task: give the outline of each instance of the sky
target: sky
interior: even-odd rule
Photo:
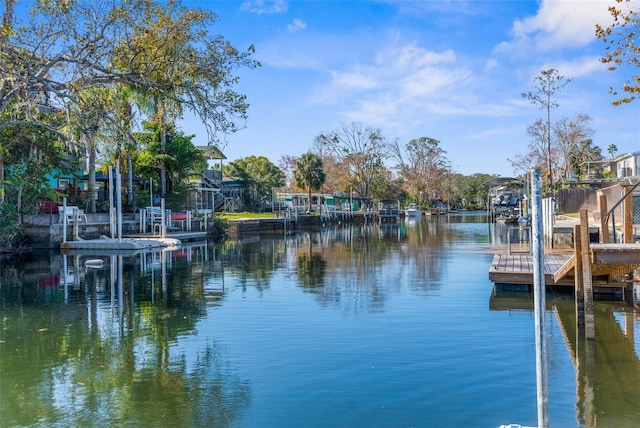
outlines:
[[[640,151],[640,100],[615,108],[609,87],[619,87],[626,74],[610,71],[598,60],[605,53],[605,44],[595,37],[595,24],[608,25],[612,20],[607,8],[614,0],[525,0],[319,1],[255,0],[241,1],[190,0],[183,4],[213,11],[219,18],[209,31],[220,35],[241,51],[254,44],[260,68],[235,70],[240,79],[235,91],[247,95],[248,117],[244,129],[224,138],[220,146],[228,161],[254,155],[267,157],[277,166],[283,155],[300,156],[311,149],[315,136],[355,123],[380,129],[387,140],[398,140],[401,146],[416,138],[427,137],[438,140],[454,172],[466,175],[482,173],[516,177],[529,168],[513,161],[528,151],[527,127],[547,114],[521,95],[535,90],[535,76],[552,67],[571,82],[554,97],[559,106],[552,111],[551,121],[586,114],[592,118],[593,142],[607,158],[609,144],[616,144],[619,154]],[[186,115],[179,124],[186,134],[195,134],[196,145],[206,145],[209,141],[203,126],[194,118]]]

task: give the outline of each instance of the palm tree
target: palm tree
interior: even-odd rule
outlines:
[[[97,188],[95,175],[97,158],[98,141],[104,137],[103,131],[110,118],[109,88],[103,85],[95,85],[89,88],[84,88],[73,95],[79,100],[76,104],[70,104],[67,112],[68,134],[72,136],[70,140],[71,147],[82,147],[87,160],[88,176],[88,195],[93,195]],[[96,201],[94,197],[89,197],[87,209],[89,213],[96,213]]]
[[[311,212],[311,193],[320,189],[326,178],[323,168],[323,161],[319,156],[311,152],[307,152],[300,157],[296,162],[294,170],[294,180],[297,187],[308,190],[308,199],[309,207],[308,211]]]
[[[147,91],[143,88],[137,88],[130,86],[120,85],[115,88],[117,106],[116,108],[118,120],[118,126],[121,127],[123,148],[126,159],[127,181],[127,204],[132,207],[134,203],[133,180],[133,155],[138,149],[138,143],[135,138],[133,132],[133,128],[136,123],[135,112],[141,115],[154,116],[157,112],[157,107],[154,97]],[[117,154],[116,158],[121,157],[120,148],[120,143],[118,143]]]
[[[137,104],[140,111],[140,100],[143,97],[134,88],[122,85],[117,85],[114,90],[116,125],[116,140],[115,159],[120,160],[124,153],[126,157],[126,168],[127,204],[130,208],[134,204],[133,189],[132,153],[136,148],[136,142],[132,135],[132,129],[134,122],[134,106]]]

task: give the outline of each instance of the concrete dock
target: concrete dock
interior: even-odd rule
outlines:
[[[142,238],[124,238],[120,239],[114,238],[107,238],[71,241],[64,242],[60,244],[61,251],[76,250],[137,250],[170,247],[179,247],[181,243],[180,239],[172,238],[150,237]]]
[[[151,249],[169,248],[180,247],[183,242],[201,241],[206,239],[208,233],[204,232],[184,231],[173,231],[168,233],[163,237],[159,235],[147,234],[130,234],[120,238],[110,238],[105,236],[95,239],[79,239],[60,243],[60,250],[64,252],[80,250],[85,251],[89,250],[96,251],[131,251]]]

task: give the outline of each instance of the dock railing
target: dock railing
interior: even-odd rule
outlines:
[[[607,209],[607,199],[605,195],[600,193],[598,196],[598,203],[601,213],[606,212],[606,215],[601,216],[601,234],[603,243],[618,242],[615,214],[615,210],[622,204],[622,231],[620,243],[634,243],[634,218],[640,217],[640,213],[634,213],[635,208],[633,203],[634,193],[640,184],[640,180],[634,184],[622,187],[625,191],[621,198],[609,209]],[[609,227],[609,220],[611,220],[611,227]]]
[[[525,254],[532,254],[532,230],[530,226],[524,227],[518,226],[516,227],[509,227],[507,231],[507,245],[508,255],[520,253]],[[517,232],[517,239],[512,239],[512,232]]]
[[[544,239],[545,243],[552,247],[553,244],[553,236],[555,221],[556,202],[553,197],[549,197],[542,200],[542,222]]]

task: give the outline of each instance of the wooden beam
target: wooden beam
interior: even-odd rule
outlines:
[[[584,290],[583,285],[582,251],[580,225],[574,225],[574,254],[575,288],[575,299],[576,321],[578,326],[584,326]]]
[[[585,330],[585,335],[587,339],[595,339],[595,322],[594,317],[593,290],[592,273],[590,255],[590,239],[588,231],[588,211],[584,209],[580,211],[580,237],[582,272],[582,281],[584,293]]]
[[[565,277],[573,271],[576,266],[577,260],[579,257],[579,251],[578,256],[574,255],[567,260],[558,270],[553,273],[553,279],[554,283],[559,281]],[[574,233],[574,237],[579,237],[579,230],[576,230],[576,233]],[[580,241],[575,239],[574,240],[574,250],[575,248],[575,241]],[[578,229],[578,226],[575,227]]]
[[[594,244],[591,248],[591,260],[593,264],[627,264],[640,263],[640,244]]]
[[[606,222],[606,218],[608,210],[607,203],[607,199],[605,195],[599,192],[598,197],[598,208],[600,212],[600,217],[601,239],[601,243],[610,243],[610,235],[608,226]]]

